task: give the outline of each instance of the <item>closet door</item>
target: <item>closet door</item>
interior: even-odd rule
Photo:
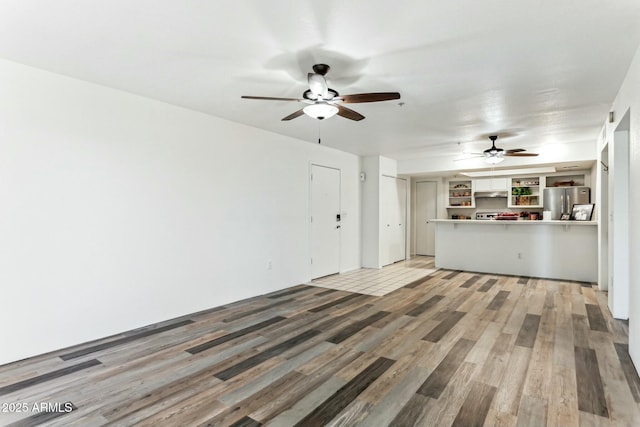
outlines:
[[[380,189],[380,199],[381,203],[380,210],[381,225],[380,234],[380,257],[382,266],[388,265],[401,260],[405,260],[406,246],[406,203],[407,197],[406,184],[406,180],[382,175]]]

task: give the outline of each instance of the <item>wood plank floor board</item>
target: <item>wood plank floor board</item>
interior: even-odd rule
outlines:
[[[514,337],[511,335],[502,333],[499,334],[492,347],[486,359],[482,365],[480,372],[477,376],[476,380],[485,384],[493,386],[499,386],[504,376],[511,352],[514,346]]]
[[[548,395],[547,426],[556,426],[579,427],[579,420],[577,400],[577,388],[575,370],[562,366],[554,366],[552,380]]]
[[[506,323],[508,319],[510,319],[520,299],[522,291],[522,286],[510,290],[508,295],[502,306],[498,308],[493,316],[490,320],[497,323],[502,325]]]
[[[412,289],[417,287],[424,283],[433,277],[434,276],[428,275],[425,276],[410,283],[404,286],[404,288],[407,288]]]
[[[545,340],[538,340],[533,347],[526,379],[524,386],[523,393],[527,395],[541,399],[547,399],[552,382],[553,374],[553,342]]]
[[[475,344],[475,342],[461,338],[453,347],[447,355],[425,381],[416,392],[419,394],[436,399],[440,398],[440,395],[455,372],[460,366],[468,353]]]
[[[580,411],[588,412],[595,415],[607,418],[609,417],[609,413],[597,359],[596,353],[592,348],[575,347],[576,372],[578,396],[578,406]]]
[[[371,364],[327,399],[301,420],[294,425],[297,427],[302,427],[323,426],[337,415],[364,390],[387,370],[392,366],[395,361],[380,357]]]
[[[442,276],[443,279],[448,280],[454,279],[454,278],[462,272],[457,270],[456,271],[446,270],[445,270],[442,272],[446,271],[447,273],[446,275]]]
[[[496,392],[496,387],[486,385],[478,382],[474,382],[464,402],[452,424],[452,427],[482,427]]]
[[[301,285],[208,309],[13,363],[0,367],[0,401],[70,401],[78,409],[57,417],[32,413],[0,414],[0,425],[15,423],[55,426],[148,425],[212,426],[249,425],[287,426],[318,423],[330,426],[423,426],[481,425],[494,427],[535,426],[640,426],[640,381],[628,355],[628,323],[611,318],[606,294],[589,283],[445,270],[419,276],[414,269],[433,268],[433,258],[420,257],[381,271],[384,280],[395,281],[411,276],[409,284],[381,297]],[[59,376],[56,372],[97,359],[100,364]],[[370,377],[371,367],[382,361],[391,364]],[[338,274],[330,280],[341,281]]]
[[[329,338],[328,337],[327,341],[332,343],[337,344],[343,341],[368,326],[373,324],[391,313],[384,311],[380,311],[373,314],[364,319],[363,319],[345,327]]]
[[[328,302],[324,304],[307,309],[312,312],[318,312],[341,305],[339,304],[344,304],[354,299],[358,298],[362,299],[362,296],[360,294],[352,293],[352,294],[344,296]]]
[[[588,348],[590,347],[589,340],[589,327],[588,323],[587,316],[572,314],[573,337],[574,345],[578,347]]]
[[[395,418],[402,415],[405,407],[411,399],[418,397],[427,400],[431,399],[420,395],[415,394],[415,392],[424,380],[428,377],[429,373],[426,369],[417,366],[413,366],[407,374],[398,378],[393,383],[393,387],[384,394],[380,400],[377,400],[366,415],[364,419],[355,424],[359,427],[366,427],[374,425],[399,425],[391,423]],[[365,399],[371,403],[367,396],[367,390],[358,399]]]
[[[429,397],[419,394],[413,394],[411,398],[396,415],[394,419],[389,424],[389,426],[398,427],[412,427],[423,424],[421,421],[429,410],[436,405],[436,401]]]
[[[486,292],[490,290],[496,283],[499,280],[497,279],[491,278],[493,279],[489,279],[478,288],[478,292]]]
[[[519,405],[531,357],[532,350],[528,348],[517,346],[514,347],[505,366],[505,371],[500,381],[496,398],[493,403],[496,413],[517,415]]]
[[[464,312],[452,311],[454,312],[449,313],[446,318],[441,321],[436,327],[423,337],[423,340],[434,342],[437,342],[441,339],[464,317],[466,313]]]
[[[286,296],[290,296],[297,293],[304,292],[315,291],[314,287],[306,285],[299,285],[298,287],[294,287],[288,288],[282,291],[278,291],[273,293],[267,294],[266,297],[272,299],[277,299]]]
[[[587,315],[589,323],[591,330],[606,332],[609,331],[605,320],[599,305],[595,304],[586,304]]]
[[[475,284],[479,279],[480,281],[481,276],[477,275],[473,275],[472,277],[468,279],[461,285],[460,286],[464,288],[468,288]]]
[[[384,354],[380,354],[378,351],[390,337],[394,336],[413,319],[407,316],[398,316],[392,321],[382,326],[376,330],[369,328],[365,330],[366,333],[359,339],[354,341],[353,348],[359,351],[376,353],[380,356],[384,356]],[[393,357],[387,357],[395,359]]]
[[[31,387],[51,381],[96,366],[101,365],[100,361],[96,359],[94,359],[84,362],[78,363],[53,371],[48,372],[43,374],[6,385],[0,388],[0,396],[7,395],[23,389]]]
[[[357,399],[370,403],[372,407],[378,404],[395,386],[398,382],[403,380],[405,376],[412,372],[415,365],[416,359],[421,355],[416,351],[405,355],[386,370],[378,379],[378,380],[360,394]],[[425,375],[422,380],[426,379]]]
[[[270,319],[234,332],[222,336],[190,348],[186,349],[187,352],[191,354],[195,354],[212,348],[216,346],[239,337],[258,330],[278,322],[285,320],[287,318],[280,316],[275,316]]]
[[[629,392],[629,384],[627,381],[613,342],[611,334],[604,333],[597,331],[592,331],[590,335],[590,343],[595,352],[610,419],[614,423],[621,425],[632,425],[637,422],[640,422],[640,411],[637,407],[637,403],[634,399],[633,394]],[[620,396],[614,400],[609,396]],[[621,376],[621,369],[623,373]]]
[[[538,427],[547,425],[547,419],[546,415],[547,411],[547,402],[546,400],[526,395],[524,395],[521,400],[518,414],[516,427]]]
[[[61,355],[60,358],[64,360],[69,360],[102,350],[132,342],[151,335],[164,332],[172,329],[177,328],[193,323],[192,319],[183,321],[149,330],[147,330],[111,341],[80,349],[73,352]]]
[[[470,338],[466,333],[464,337],[471,340],[476,341],[476,343],[466,356],[465,360],[469,362],[481,365],[489,356],[489,354],[500,334],[500,325],[492,322],[489,322],[483,330],[481,334],[474,339]]]
[[[263,425],[262,424],[251,418],[247,416],[245,416],[240,420],[230,425],[230,427],[260,427]]]
[[[324,342],[319,342],[318,344],[295,356],[287,359],[279,358],[274,359],[276,362],[273,367],[261,374],[254,372],[251,373],[249,378],[232,391],[228,391],[218,398],[219,401],[231,407],[238,403],[256,399],[264,390],[281,391],[271,387],[274,382],[278,382],[279,387],[283,385],[279,383],[280,378],[285,378],[293,372],[297,368],[309,362],[319,355],[327,351],[333,347],[330,343]],[[294,377],[299,379],[299,376]]]
[[[618,357],[630,390],[633,397],[636,403],[640,403],[640,378],[630,358],[628,350],[628,344],[615,343],[616,353]]]
[[[533,348],[538,332],[541,317],[542,316],[528,313],[525,317],[520,330],[517,337],[516,341],[516,345],[522,346],[524,347]]]
[[[510,293],[511,292],[500,290],[491,301],[487,307],[488,310],[492,310],[496,311],[500,309],[503,305],[508,297]]]
[[[392,334],[387,335],[373,351],[377,355],[396,360],[404,355],[413,351],[416,347],[420,347],[424,352],[433,343],[422,341],[421,338],[428,332],[437,326],[438,322],[429,320],[415,321],[415,318],[411,318],[412,320]]]
[[[226,404],[228,408],[224,411],[206,420],[203,424],[220,425],[231,425],[245,418],[256,419],[250,416],[252,412],[266,404],[278,394],[283,392],[289,388],[296,387],[299,383],[305,379],[305,375],[299,373],[294,370],[289,370],[286,374],[278,378],[274,378],[269,384],[251,394],[245,393],[238,389],[233,393],[226,394],[217,400],[224,404]]]
[[[320,331],[314,330],[308,330],[292,338],[244,360],[234,365],[215,373],[214,376],[224,381],[232,378],[273,357],[283,353],[287,350],[306,341],[319,334],[320,334]]]
[[[472,386],[474,376],[477,374],[480,367],[472,363],[462,361],[460,366],[453,375],[437,400],[437,405],[432,405],[424,412],[423,417],[417,425],[451,426],[465,401]]]
[[[445,297],[441,295],[434,295],[426,301],[420,304],[413,309],[406,313],[409,316],[415,317],[420,315],[428,311],[439,303]]]
[[[266,424],[283,413],[287,419],[287,413],[296,412],[292,409],[297,405],[300,412],[300,407],[310,407],[304,404],[300,405],[301,398],[314,393],[317,388],[322,388],[325,383],[339,380],[342,386],[347,382],[333,376],[336,372],[349,364],[362,355],[363,353],[344,348],[339,354],[334,352],[340,347],[336,346],[330,351],[337,355],[329,363],[323,364],[318,361],[321,356],[296,369],[296,373],[306,372],[301,379],[285,388],[281,388],[277,393],[273,393],[271,388],[268,393],[269,399],[253,410],[249,416]],[[300,413],[296,420],[300,419],[304,414]],[[309,402],[314,402],[313,398],[309,398]],[[322,400],[327,399],[328,394]]]
[[[371,404],[360,400],[356,398],[343,410],[333,419],[325,425],[328,427],[349,427],[357,424],[366,418],[371,409]]]

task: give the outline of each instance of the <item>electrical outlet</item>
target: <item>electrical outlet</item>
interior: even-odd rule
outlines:
[[[517,254],[517,258],[520,259],[522,259],[522,253],[518,252]]]
[[[272,268],[272,260],[268,260],[267,267],[268,270],[271,270]]]

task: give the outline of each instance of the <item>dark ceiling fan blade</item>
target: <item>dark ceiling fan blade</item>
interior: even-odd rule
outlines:
[[[504,154],[504,156],[519,157],[532,157],[537,156],[540,154],[534,153],[524,153],[520,152],[516,153],[508,153],[508,152]]]
[[[296,98],[291,98],[273,97],[253,96],[241,96],[241,98],[246,99],[265,100],[286,101],[295,101],[299,102],[303,100]]]
[[[346,95],[342,95],[337,98],[341,99],[343,103],[359,103],[374,102],[392,100],[399,99],[401,95],[397,92],[381,92],[377,93],[366,93]]]
[[[356,121],[360,121],[366,117],[364,116],[359,113],[355,111],[345,107],[338,104],[332,104],[337,107],[339,111],[338,110],[337,115],[341,116],[348,119]]]
[[[303,108],[281,119],[283,121],[288,121],[296,118],[304,114]]]
[[[527,151],[524,149],[518,148],[520,149],[513,149],[505,150],[505,153],[515,153]]]

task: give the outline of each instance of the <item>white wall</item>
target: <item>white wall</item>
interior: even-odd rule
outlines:
[[[362,266],[366,268],[380,268],[380,263],[379,243],[380,233],[379,227],[380,215],[380,181],[381,177],[380,170],[380,161],[378,156],[370,156],[362,159],[362,169],[366,176],[365,181],[361,183],[362,189],[361,229],[362,243]]]
[[[612,107],[615,119],[614,123],[606,124],[607,138],[610,144],[614,140],[613,133],[627,112],[630,111],[629,154],[629,195],[637,195],[640,191],[640,47],[639,47]],[[631,261],[629,275],[630,279],[629,312],[629,351],[636,368],[640,371],[640,264],[636,261],[640,259],[640,223],[634,220],[629,221],[628,239],[629,243],[628,247],[613,247],[614,252],[627,250]],[[629,212],[635,213],[640,212],[640,197],[629,197]],[[609,156],[611,161],[611,148],[609,148]],[[635,218],[633,213],[631,218]]]
[[[155,101],[5,61],[0,61],[0,300],[0,364],[309,281],[309,168],[311,162],[342,169],[342,206],[341,271],[360,267],[360,207],[359,158],[353,155],[263,131]]]

